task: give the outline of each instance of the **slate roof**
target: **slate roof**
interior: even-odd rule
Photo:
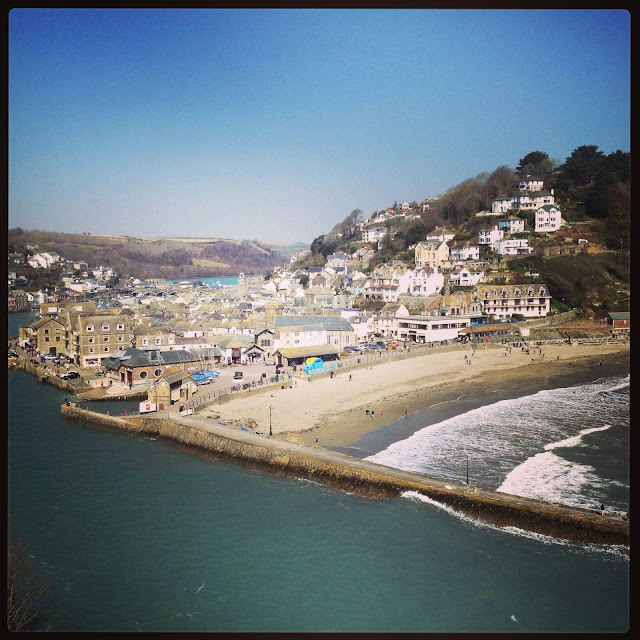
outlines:
[[[328,331],[353,331],[352,327],[346,319],[340,316],[312,316],[296,315],[294,316],[276,316],[275,321],[275,327],[278,328],[294,326],[299,326],[308,329],[320,327]]]

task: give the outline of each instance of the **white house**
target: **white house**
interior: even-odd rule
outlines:
[[[373,227],[362,230],[362,242],[377,242],[385,237],[388,231],[386,227]]]
[[[413,296],[429,296],[439,293],[444,285],[444,275],[439,271],[437,267],[432,268],[428,267],[424,267],[413,271],[411,276],[409,293]]]
[[[561,215],[561,211],[556,207],[552,205],[546,205],[537,209],[535,216],[535,232],[555,232],[560,228],[562,220]]]
[[[449,259],[451,263],[476,261],[480,259],[479,246],[466,243],[462,243],[450,247]]]
[[[543,180],[528,180],[521,181],[518,185],[518,189],[521,191],[525,191],[534,192],[541,191],[543,188]]]
[[[498,222],[498,227],[508,234],[523,232],[525,231],[525,223],[524,219],[516,218],[509,218]]]
[[[532,210],[548,204],[554,204],[554,190],[552,189],[549,191],[544,191],[532,193],[531,195],[517,195],[512,198],[512,209],[519,210]]]
[[[480,269],[474,269],[466,267],[461,267],[463,268],[454,269],[449,273],[448,282],[450,285],[461,286],[475,286],[484,276],[484,270]]]
[[[496,225],[492,229],[479,231],[478,240],[479,244],[484,245],[493,245],[504,237],[504,231]]]
[[[528,254],[534,250],[530,247],[529,247],[527,238],[515,238],[513,239],[503,239],[496,242],[494,248],[499,255],[513,255]]]
[[[496,199],[492,201],[492,205],[491,214],[502,214],[508,212],[512,207],[512,198],[502,198],[500,199]]]

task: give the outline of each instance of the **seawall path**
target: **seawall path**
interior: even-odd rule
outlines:
[[[289,476],[315,481],[336,489],[372,498],[393,498],[407,491],[415,491],[455,509],[476,520],[500,526],[511,526],[548,536],[592,544],[629,546],[629,523],[618,516],[602,515],[595,511],[485,490],[458,483],[430,478],[415,473],[398,470],[317,446],[277,439],[235,426],[220,424],[216,419],[197,416],[167,416],[115,417],[80,409],[73,404],[61,408],[63,417],[78,423],[99,428],[120,430],[159,437],[199,455],[232,461],[278,475]]]

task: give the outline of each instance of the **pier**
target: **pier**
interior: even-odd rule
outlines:
[[[222,424],[212,418],[163,414],[151,416],[127,417],[111,416],[81,409],[72,403],[61,407],[62,417],[92,427],[126,431],[164,439],[192,453],[218,459],[231,461],[277,475],[294,477],[317,482],[339,490],[371,498],[382,499],[396,497],[407,491],[415,491],[450,507],[474,520],[503,527],[510,526],[548,536],[582,543],[629,546],[629,523],[620,517],[590,510],[482,489],[450,481],[435,479],[352,457],[336,451],[297,443],[295,434],[283,440],[231,425]]]

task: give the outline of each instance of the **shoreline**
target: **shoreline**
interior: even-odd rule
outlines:
[[[476,409],[502,401],[533,395],[543,390],[575,386],[590,383],[600,378],[627,374],[629,371],[627,354],[608,354],[595,358],[587,356],[573,362],[573,371],[553,371],[553,362],[545,363],[545,367],[549,371],[541,372],[542,376],[532,380],[528,378],[527,369],[509,370],[509,380],[515,386],[511,388],[494,388],[499,382],[499,375],[490,380],[475,380],[471,382],[461,382],[445,390],[435,393],[433,402],[397,420],[368,431],[352,442],[344,445],[333,445],[326,447],[356,457],[363,458],[379,453],[394,443],[408,438],[421,429]],[[595,367],[598,360],[603,364],[599,367]],[[326,429],[325,436],[331,433]]]
[[[581,384],[612,375],[627,375],[630,371],[630,343],[606,343],[602,344],[560,345],[542,345],[543,356],[514,349],[505,357],[505,347],[497,345],[471,355],[471,349],[439,353],[427,353],[414,359],[377,364],[369,370],[345,371],[334,377],[309,382],[299,379],[288,382],[286,388],[210,405],[198,413],[205,417],[219,417],[231,424],[248,424],[268,434],[271,425],[274,439],[286,440],[293,434],[299,443],[343,451],[351,456],[366,457],[383,449],[393,442],[405,439],[421,428],[478,407],[505,399],[534,394],[541,390]],[[417,412],[421,415],[422,425],[414,418]],[[466,365],[465,355],[472,362]]]

